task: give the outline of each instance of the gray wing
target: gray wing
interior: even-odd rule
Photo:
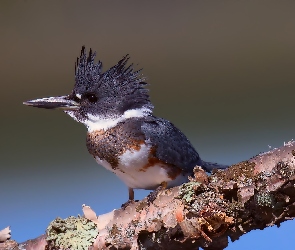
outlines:
[[[165,162],[176,166],[182,169],[187,172],[191,172],[196,165],[201,162],[199,155],[185,135],[170,122],[164,119],[152,117],[149,119],[145,119],[141,127],[145,135],[146,141],[156,148],[156,157],[160,160]]]

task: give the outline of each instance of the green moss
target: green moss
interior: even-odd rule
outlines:
[[[182,184],[179,193],[178,198],[179,198],[189,203],[194,200],[194,199],[196,195],[196,191],[201,185],[201,183],[199,182],[190,182]]]
[[[49,246],[52,246],[52,248],[69,249],[86,250],[89,246],[93,245],[94,241],[98,234],[98,230],[95,223],[85,218],[80,216],[76,217],[71,216],[65,219],[57,218],[51,222],[46,231],[47,238],[45,239],[49,242]]]
[[[273,195],[269,192],[260,192],[256,194],[255,195],[254,197],[256,202],[259,206],[269,207],[273,208],[275,204],[275,200]]]

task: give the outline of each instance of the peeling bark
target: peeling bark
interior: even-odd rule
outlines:
[[[98,234],[92,249],[197,249],[201,247],[205,249],[225,249],[228,244],[228,236],[233,242],[243,235],[255,229],[263,229],[269,226],[275,225],[279,226],[281,222],[293,219],[295,215],[295,142],[291,141],[282,147],[256,156],[247,161],[236,164],[225,170],[216,170],[209,176],[199,167],[195,167],[195,177],[188,182],[180,186],[158,192],[155,198],[152,194],[140,201],[129,204],[125,209],[119,209],[103,215],[96,217],[94,212],[87,206],[83,208],[86,218],[97,224]],[[18,248],[25,249],[44,249],[46,244],[44,236],[23,244]],[[56,242],[50,241],[46,249],[58,249]],[[4,247],[5,242],[0,244],[0,249],[9,249]]]
[[[4,228],[4,229],[0,231],[0,242],[6,241],[6,240],[10,239],[11,235],[10,234],[11,232],[10,227],[8,227]]]

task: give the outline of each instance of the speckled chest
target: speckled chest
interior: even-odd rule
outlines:
[[[87,134],[87,138],[86,143],[89,153],[94,156],[106,161],[111,165],[113,169],[117,168],[119,164],[119,157],[129,150],[139,150],[144,143],[145,145],[145,138],[144,134],[141,130],[140,121],[134,121],[132,122],[128,121],[120,123],[116,126],[105,131],[105,130],[94,131]]]
[[[170,164],[158,158],[156,153],[157,145],[154,145],[150,140],[146,140],[144,132],[141,129],[141,121],[128,121],[120,123],[116,126],[105,131],[104,130],[94,131],[87,134],[87,146],[89,153],[93,155],[98,163],[114,173],[129,187],[135,188],[154,189],[163,182],[166,182],[170,186],[178,185],[186,180],[187,176],[181,169],[173,164]]]

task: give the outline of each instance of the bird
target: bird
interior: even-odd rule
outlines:
[[[75,82],[74,87],[70,94],[62,96],[41,98],[24,102],[23,104],[39,108],[52,109],[61,109],[76,121],[83,124],[87,127],[86,145],[89,152],[95,159],[97,163],[113,173],[127,185],[129,192],[129,201],[134,201],[134,189],[156,190],[160,188],[169,188],[180,185],[188,181],[193,172],[194,166],[199,166],[209,173],[214,169],[224,169],[229,166],[202,160],[193,146],[186,136],[168,120],[154,116],[153,111],[154,107],[150,100],[149,92],[145,78],[142,74],[142,69],[135,70],[133,64],[128,64],[130,59],[128,54],[121,59],[113,66],[103,73],[101,61],[95,62],[96,53],[90,49],[88,53],[83,45],[80,55],[75,62]]]

